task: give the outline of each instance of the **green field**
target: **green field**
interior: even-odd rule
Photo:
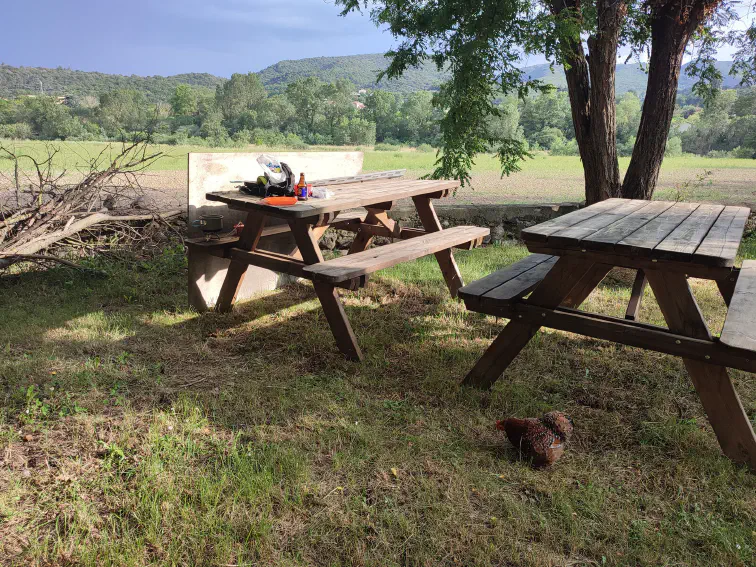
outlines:
[[[149,257],[102,257],[91,265],[109,274],[107,278],[61,268],[0,278],[0,565],[14,567],[188,565],[219,566],[440,566],[505,565],[525,567],[580,566],[754,566],[756,554],[756,476],[724,458],[680,359],[551,330],[540,332],[488,394],[457,385],[505,322],[466,311],[461,302],[450,299],[436,261],[431,257],[384,271],[359,292],[344,292],[346,310],[367,358],[358,365],[340,357],[311,285],[291,285],[239,305],[231,314],[199,314],[186,308],[186,261],[181,245]],[[539,415],[550,408],[566,411],[575,419],[575,435],[562,460],[548,470],[533,470],[493,426],[497,418]],[[465,279],[476,279],[527,254],[523,246],[505,245],[456,254]],[[588,300],[587,309],[621,317],[630,293],[629,280],[610,276]],[[713,282],[690,281],[712,330],[720,330],[726,308]],[[756,422],[756,376],[738,371],[731,373],[748,415]],[[659,324],[663,320],[650,292],[645,293],[641,321]],[[741,252],[753,259],[756,249],[752,240]]]
[[[491,155],[479,156],[473,169],[472,186],[460,189],[453,199],[458,203],[550,203],[568,201],[581,201],[584,197],[584,186],[581,162],[578,157],[551,156],[540,154],[522,163],[522,171],[501,179],[497,160]],[[655,197],[660,199],[719,202],[723,203],[756,205],[756,160],[685,156],[665,159]],[[183,146],[155,146],[165,155],[148,169],[151,176],[149,186],[184,192],[186,178],[179,173],[186,170],[187,152],[274,151],[252,146],[245,148],[223,149]],[[419,177],[433,170],[436,153],[425,153],[407,149],[399,151],[376,151],[365,149],[364,172],[406,168],[409,177]],[[58,169],[76,170],[87,165],[92,158],[108,146],[102,143],[49,143],[60,150],[55,162]],[[6,146],[15,148],[19,153],[27,152],[39,159],[45,157],[47,144],[43,142],[3,142]],[[313,150],[341,151],[354,148],[314,147]],[[0,171],[9,171],[11,163],[4,159],[0,163]],[[630,158],[620,158],[620,168],[624,171]]]

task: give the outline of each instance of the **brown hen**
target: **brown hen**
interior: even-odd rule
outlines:
[[[573,424],[571,418],[559,411],[547,412],[542,418],[510,418],[496,422],[496,428],[505,432],[510,442],[525,456],[531,460],[534,466],[547,466],[552,464],[562,456],[565,444],[569,439],[573,431]]]

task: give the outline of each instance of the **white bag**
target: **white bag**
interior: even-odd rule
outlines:
[[[262,154],[256,159],[268,178],[271,184],[278,184],[286,182],[287,178],[286,174],[282,168],[280,162],[271,156]]]

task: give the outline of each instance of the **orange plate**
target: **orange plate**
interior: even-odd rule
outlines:
[[[265,204],[273,206],[289,206],[294,205],[298,202],[296,197],[284,197],[268,197],[261,201]]]

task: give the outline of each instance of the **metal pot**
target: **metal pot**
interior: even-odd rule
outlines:
[[[223,230],[223,215],[202,215],[200,218],[191,222],[191,227],[199,228],[204,232],[219,232]]]

